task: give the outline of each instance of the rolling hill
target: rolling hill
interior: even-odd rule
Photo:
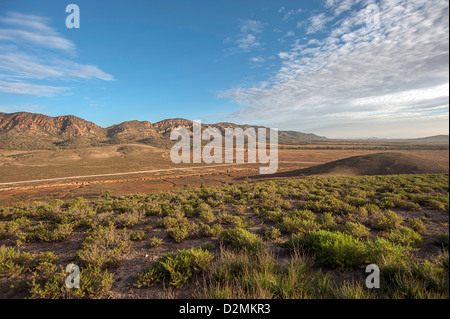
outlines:
[[[53,117],[41,114],[23,112],[11,113],[0,113],[0,148],[19,149],[41,149],[74,148],[107,144],[117,144],[135,142],[155,146],[168,147],[173,143],[170,139],[170,132],[177,128],[185,128],[192,132],[192,122],[183,118],[167,119],[154,123],[146,121],[127,121],[104,128],[86,120],[72,115]],[[324,140],[327,138],[315,135],[292,131],[279,131],[279,143],[299,143],[307,141]],[[210,127],[218,128],[223,133],[227,127],[245,129],[251,127],[257,128],[262,126],[240,125],[222,122],[213,124],[202,124],[202,129]]]
[[[393,152],[377,153],[350,157],[303,169],[281,172],[272,175],[269,177],[290,177],[314,175],[348,176],[369,175],[413,174],[424,174],[445,173],[449,173],[449,168],[436,163],[416,156]]]

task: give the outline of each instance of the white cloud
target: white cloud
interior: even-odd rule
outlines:
[[[294,9],[296,10],[291,10],[286,13],[285,14],[282,19],[283,21],[287,20],[293,16],[297,15],[303,12],[303,10],[301,9]]]
[[[240,51],[245,52],[249,52],[250,50],[251,49],[257,47],[261,45],[262,44],[258,42],[255,36],[251,34],[246,34],[248,35],[244,35],[236,41],[237,47]]]
[[[69,53],[74,53],[75,47],[73,42],[63,37],[49,26],[49,20],[43,17],[32,15],[28,15],[17,13],[10,13],[6,16],[0,17],[0,22],[7,26],[7,28],[0,28],[0,40],[9,41],[21,44],[29,43],[29,44],[51,49],[55,49],[65,51]]]
[[[247,20],[240,20],[240,32],[238,35],[236,40],[234,42],[229,36],[222,42],[226,43],[235,44],[230,50],[231,53],[247,53],[258,47],[262,46],[262,44],[259,40],[264,29],[265,24],[259,21],[258,20]]]
[[[253,34],[257,34],[262,33],[264,26],[264,25],[262,22],[254,20],[243,20],[242,22],[241,20],[241,25],[240,29],[242,34],[248,34],[252,33]]]
[[[59,87],[43,85],[32,84],[28,83],[18,82],[0,81],[0,91],[8,93],[23,94],[27,95],[42,96],[48,97],[50,96],[54,96],[65,91],[70,88],[64,87]]]
[[[219,96],[229,98],[245,107],[232,115],[245,120],[270,122],[280,128],[314,131],[321,134],[338,135],[346,134],[346,127],[357,127],[355,123],[370,122],[369,128],[386,128],[382,121],[388,118],[395,118],[398,124],[408,133],[411,129],[405,126],[407,122],[403,115],[414,116],[415,120],[423,119],[442,123],[442,117],[448,117],[448,107],[436,107],[448,104],[449,61],[449,32],[448,1],[440,0],[423,2],[418,0],[396,1],[383,0],[378,2],[380,10],[380,23],[378,28],[370,28],[367,24],[365,7],[359,6],[331,25],[324,39],[307,41],[295,39],[289,50],[278,53],[281,65],[278,71],[264,87],[240,87],[222,92]],[[307,26],[310,32],[326,31],[325,22],[334,18],[324,13],[312,16]],[[357,130],[365,128],[360,124]]]
[[[43,34],[39,34],[35,32],[26,30],[10,29],[0,29],[0,40],[5,40],[20,43],[28,42],[32,45],[37,45],[51,49],[56,49],[72,53],[75,48],[74,44],[70,41],[59,36],[60,35]]]
[[[356,4],[361,2],[361,0],[327,0],[325,4],[325,8],[329,8],[333,10],[334,15],[337,16],[346,11],[350,10]]]
[[[260,56],[256,57],[252,57],[248,60],[251,62],[254,63],[262,63],[266,60],[262,57],[258,57]]]
[[[69,89],[68,87],[59,87],[45,83],[44,80],[63,80],[68,81],[84,79],[89,80],[94,79],[106,81],[114,80],[113,76],[92,65],[80,64],[74,61],[76,54],[75,43],[63,37],[50,26],[50,22],[47,18],[33,15],[26,15],[18,13],[10,13],[0,17],[0,69],[3,73],[0,91],[11,93],[41,96],[51,96],[56,95]],[[38,80],[42,83],[27,83],[23,80]]]
[[[327,23],[334,19],[328,16],[327,17],[325,13],[319,13],[321,14],[314,15],[309,18],[307,22],[306,31],[307,34],[310,34],[319,32],[324,30]]]

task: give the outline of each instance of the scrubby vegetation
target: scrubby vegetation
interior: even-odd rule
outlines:
[[[139,194],[117,197],[109,195],[101,200],[91,202],[80,197],[68,202],[57,200],[45,203],[37,202],[0,208],[0,293],[29,298],[100,298],[110,296],[138,296],[147,289],[178,289],[186,285],[190,287],[191,296],[203,298],[448,298],[448,225],[449,215],[448,174],[430,175],[403,175],[344,177],[313,177],[206,187],[148,194]],[[376,263],[381,270],[381,289],[368,289],[365,285],[365,265]],[[65,268],[70,262],[80,266],[80,289],[70,289],[65,286]],[[118,275],[127,291],[115,291],[114,281]],[[122,271],[134,261],[133,271]]]
[[[139,288],[151,286],[166,280],[167,284],[179,288],[194,276],[204,270],[208,267],[213,256],[213,254],[207,250],[203,250],[202,248],[194,249],[193,248],[188,250],[182,250],[177,253],[173,253],[165,254],[156,262],[147,267],[143,272],[138,274],[135,286]]]

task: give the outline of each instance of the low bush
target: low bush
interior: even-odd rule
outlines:
[[[192,248],[191,249],[178,251],[178,253],[171,253],[165,254],[157,261],[144,269],[144,271],[138,274],[136,282],[134,285],[139,288],[152,286],[162,281],[177,288],[182,287],[189,279],[198,274],[209,266],[214,254],[201,248],[196,249]]]
[[[89,266],[80,271],[80,287],[75,289],[67,288],[65,282],[67,274],[62,267],[56,267],[56,265],[48,264],[37,269],[32,280],[29,284],[30,299],[50,299],[73,298],[81,298],[85,297],[94,298],[100,298],[109,295],[111,287],[114,282],[113,275],[97,266]]]
[[[199,231],[201,235],[207,237],[211,238],[215,238],[218,237],[223,230],[223,226],[219,223],[215,223],[211,225],[210,225],[200,222],[199,225]]]
[[[368,263],[369,252],[368,248],[364,241],[347,234],[338,231],[334,232],[324,230],[320,230],[301,235],[295,235],[284,244],[292,250],[302,246],[306,251],[314,254],[317,264],[323,266],[327,266],[339,268],[347,270],[356,268]]]
[[[373,241],[368,239],[364,240],[355,237],[338,231],[334,232],[324,230],[321,230],[302,235],[293,235],[284,245],[292,250],[302,246],[308,252],[313,254],[318,265],[339,268],[344,270],[355,269],[359,267],[373,263],[378,264],[382,264],[388,261],[403,261],[407,260],[411,252],[411,248],[398,245],[384,238],[378,238]]]
[[[17,241],[18,244],[25,242],[39,241],[50,242],[59,242],[67,240],[73,231],[73,225],[65,223],[63,224],[47,224],[39,223],[39,224],[30,228],[28,232],[20,236]]]
[[[376,229],[381,230],[390,230],[399,227],[403,220],[403,218],[394,212],[390,210],[386,210],[388,211],[383,212],[381,216],[374,217],[371,222],[371,226]]]
[[[241,216],[238,216],[227,213],[220,213],[217,218],[220,223],[226,225],[230,225],[233,227],[245,228],[249,228],[253,226],[253,222],[251,222],[247,221],[245,217]]]
[[[136,232],[131,232],[130,235],[130,240],[135,241],[140,241],[144,239],[146,235],[147,234],[143,231],[134,231]]]
[[[422,238],[421,235],[416,232],[412,229],[407,227],[403,227],[396,229],[392,230],[387,234],[385,238],[394,243],[399,244],[404,246],[415,247],[419,247],[422,242]]]
[[[358,238],[367,237],[370,235],[370,229],[365,226],[362,224],[357,222],[353,222],[347,221],[342,227],[344,232]]]
[[[175,227],[168,231],[168,233],[169,237],[173,238],[178,243],[186,239],[193,238],[193,237],[198,235],[199,231],[199,225],[197,224],[193,224],[186,222],[185,223],[181,223],[179,224]]]
[[[0,277],[15,277],[25,271],[30,271],[32,264],[33,258],[31,254],[27,252],[22,252],[12,247],[7,247],[3,244],[0,248]]]
[[[331,212],[325,212],[317,218],[317,220],[320,225],[322,229],[333,230],[335,230],[337,227],[336,219],[335,218]]]
[[[203,222],[207,223],[211,222],[215,220],[215,216],[214,214],[211,210],[207,210],[205,211],[201,211],[199,214],[199,220]]]
[[[184,214],[175,216],[166,216],[158,219],[157,222],[158,225],[167,229],[170,229],[175,227],[180,224],[188,222],[187,218],[184,217]]]
[[[280,223],[277,224],[277,227],[284,233],[290,233],[288,234],[297,233],[307,233],[311,231],[318,230],[321,226],[313,219],[303,219],[299,217],[296,216],[292,217],[283,217]]]
[[[160,246],[162,244],[163,240],[162,238],[158,238],[154,236],[150,238],[148,244],[149,242],[149,247],[152,248]]]
[[[410,218],[405,221],[405,223],[406,225],[411,228],[415,231],[417,232],[421,232],[425,231],[426,227],[421,219],[417,218]]]
[[[262,241],[261,238],[245,229],[236,227],[231,230],[227,230],[222,232],[219,237],[221,240],[235,249],[241,250],[245,250],[251,253],[255,253],[259,250],[262,245]]]
[[[93,265],[101,268],[112,267],[116,267],[121,260],[121,255],[128,251],[130,247],[130,239],[126,229],[116,229],[112,223],[107,226],[98,226],[98,227],[88,231],[86,236],[81,246],[80,250],[77,250],[76,257],[80,265]]]
[[[269,227],[265,225],[264,224],[258,232],[264,239],[269,240],[279,240],[281,236],[281,232],[278,228],[274,227]]]

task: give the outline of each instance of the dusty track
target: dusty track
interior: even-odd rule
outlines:
[[[86,175],[78,176],[62,177],[32,180],[1,183],[0,182],[0,186],[12,185],[29,183],[48,182],[64,180],[77,179],[82,179],[104,177],[109,177],[127,175],[146,174],[175,171],[182,171],[196,169],[214,168],[227,166],[244,165],[257,165],[257,163],[229,163],[227,164],[207,165],[191,167],[177,168],[171,168],[151,170],[146,170],[129,172],[125,172],[102,174]],[[324,164],[321,162],[304,162],[284,161],[280,161],[277,163],[285,163],[308,164],[314,165],[319,164]]]

